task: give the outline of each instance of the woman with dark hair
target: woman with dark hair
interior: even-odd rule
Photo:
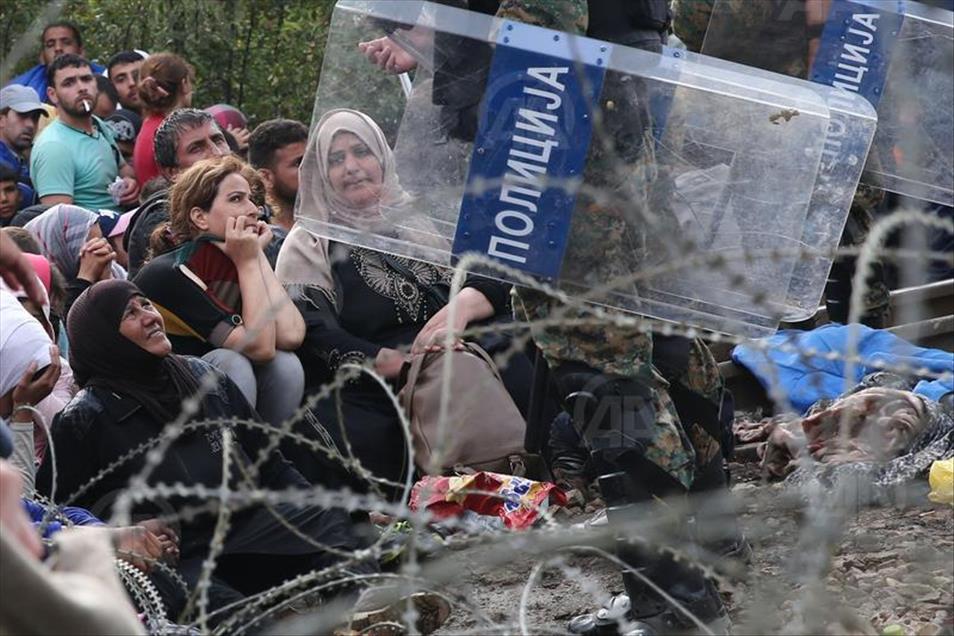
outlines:
[[[176,353],[200,356],[227,374],[266,421],[277,426],[292,416],[302,400],[305,372],[293,352],[303,341],[305,326],[301,316],[273,272],[263,251],[273,237],[267,225],[258,219],[260,211],[257,202],[264,198],[263,187],[255,170],[234,157],[201,161],[178,176],[169,194],[170,221],[155,228],[150,245],[157,255],[136,274],[135,282],[163,314]]]
[[[70,362],[81,390],[52,423],[52,441],[55,454],[55,502],[81,505],[101,516],[109,515],[117,495],[127,489],[136,476],[146,474],[146,485],[166,484],[192,490],[200,486],[218,494],[227,473],[229,487],[235,491],[305,489],[310,484],[275,450],[259,458],[267,443],[257,416],[234,384],[228,378],[200,359],[175,355],[165,334],[162,316],[133,283],[113,279],[93,285],[76,300],[67,322],[71,340]],[[213,609],[254,594],[306,571],[328,567],[360,546],[348,514],[341,510],[278,503],[246,506],[232,510],[228,532],[216,537],[217,511],[209,512],[208,499],[193,495],[170,495],[166,500],[154,494],[140,502],[135,500],[132,513],[137,516],[172,515],[177,521],[181,555],[176,569],[191,587],[196,584],[214,538],[221,550],[211,581],[210,602]],[[53,458],[48,452],[38,476],[38,490],[49,495],[53,486]],[[161,458],[152,459],[146,451],[157,446],[164,434],[172,437]],[[359,561],[348,568],[353,572],[375,572],[376,565]],[[182,432],[169,428],[169,423],[184,415]],[[147,460],[157,462],[148,473],[144,473]]]
[[[174,110],[191,106],[195,76],[195,68],[180,56],[169,52],[162,52],[150,56],[144,61],[140,69],[139,92],[145,115],[133,152],[133,164],[138,182],[144,184],[161,174],[155,160],[154,143],[156,131],[164,118]]]

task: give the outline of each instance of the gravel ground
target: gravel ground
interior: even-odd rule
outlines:
[[[821,534],[814,531],[813,521],[802,507],[779,505],[784,499],[782,485],[761,483],[754,464],[734,465],[735,484],[733,489],[742,505],[741,522],[752,542],[755,556],[745,581],[721,584],[734,624],[734,633],[770,633],[879,634],[883,632],[925,635],[954,633],[954,510],[928,502],[926,482],[916,483],[902,504],[860,510],[842,524],[823,524]],[[599,557],[571,557],[562,569],[547,570],[527,598],[526,619],[530,633],[562,632],[568,618],[593,607],[597,591],[622,589],[622,583],[614,567]],[[514,557],[503,566],[486,566],[497,548],[492,545],[465,549],[451,556],[459,574],[447,589],[465,596],[505,632],[519,632],[519,602],[536,561]],[[490,630],[476,612],[459,606],[439,634],[486,633]],[[830,553],[831,559],[822,558],[820,569],[805,556]],[[821,576],[805,577],[814,568]]]
[[[822,585],[801,585],[792,570],[801,553],[799,538],[806,535],[802,511],[779,511],[772,508],[783,486],[760,484],[750,468],[733,489],[745,504],[743,522],[754,537],[754,561],[749,580],[738,585],[730,602],[737,633],[849,633],[880,634],[886,627],[901,628],[905,634],[951,634],[954,611],[954,510],[927,501],[928,484],[916,482],[903,502],[888,506],[862,509],[844,524],[841,534],[831,542],[831,561]],[[769,599],[782,600],[769,609]]]

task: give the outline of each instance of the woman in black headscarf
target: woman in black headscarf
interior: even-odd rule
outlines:
[[[229,485],[234,489],[264,488],[273,490],[310,487],[307,481],[275,450],[255,472],[252,463],[268,440],[258,430],[240,424],[260,421],[236,386],[225,376],[200,359],[172,354],[160,314],[130,281],[110,280],[93,285],[78,298],[70,313],[67,326],[71,340],[70,361],[81,390],[52,423],[52,440],[55,453],[55,502],[86,506],[104,519],[118,494],[143,470],[147,454],[207,377],[212,388],[197,400],[197,410],[185,419],[185,432],[175,439],[148,477],[147,483],[220,488],[223,475],[223,430],[230,429],[233,436]],[[261,505],[234,511],[212,582],[210,604],[215,609],[306,571],[326,567],[360,546],[347,513],[341,510],[278,504],[271,507],[298,531],[294,534]],[[216,513],[182,515],[184,507],[207,506],[211,502],[195,497],[175,496],[163,501],[152,497],[132,510],[134,515],[170,515],[179,525],[181,559],[176,568],[191,587],[198,581],[202,562],[208,552],[216,521]],[[37,479],[40,491],[51,494],[53,466],[49,452]],[[369,572],[377,566],[358,562],[351,571]],[[248,473],[253,485],[243,483]]]

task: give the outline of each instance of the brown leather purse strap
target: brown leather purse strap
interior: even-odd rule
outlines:
[[[424,368],[439,356],[444,355],[443,351],[412,355],[410,362],[404,386],[401,391],[402,400],[405,410],[409,410],[412,404],[413,396],[416,389],[420,375]],[[494,376],[500,383],[504,382],[497,366],[489,354],[480,346],[472,342],[463,342],[465,350],[481,359],[487,364]]]
[[[465,349],[471,353],[481,358],[490,368],[497,380],[503,383],[503,380],[498,368],[491,356],[481,347],[477,344],[473,342],[464,342]]]
[[[432,355],[431,353],[420,354],[412,355],[410,360],[405,383],[400,393],[405,410],[409,411],[412,405],[413,396],[417,386],[421,371],[424,367],[428,357]]]

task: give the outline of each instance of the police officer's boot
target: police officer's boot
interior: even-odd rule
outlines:
[[[598,611],[576,617],[568,624],[569,632],[579,634],[622,634],[645,635],[697,632],[698,625],[683,612],[654,591],[642,577],[650,580],[715,634],[727,634],[730,623],[722,601],[715,587],[699,570],[674,559],[670,553],[660,553],[642,544],[621,539],[618,548],[618,557],[643,576],[627,571],[622,574],[626,593],[614,596],[609,603]],[[615,462],[628,470],[605,475],[600,478],[600,488],[608,504],[607,515],[609,522],[624,529],[626,521],[636,515],[634,503],[648,501],[654,496],[660,497],[679,492],[683,488],[639,453],[626,453]],[[629,475],[630,471],[638,474],[644,479],[633,480]]]
[[[669,388],[669,394],[696,452],[697,463],[694,478],[689,493],[696,524],[698,544],[708,555],[710,563],[713,556],[717,559],[714,564],[721,574],[735,578],[742,578],[751,560],[751,547],[738,525],[735,511],[729,495],[729,476],[725,462],[731,455],[734,443],[731,426],[734,418],[734,403],[730,391],[724,391],[720,405],[689,389],[680,382],[673,381]]]
[[[728,474],[725,469],[722,456],[712,458],[706,466],[698,467],[690,493],[690,499],[695,519],[698,544],[706,554],[707,561],[711,562],[719,573],[733,579],[743,579],[752,560],[752,548],[739,526],[733,504],[728,499]],[[705,493],[712,493],[715,497],[706,497]]]
[[[581,363],[570,362],[555,368],[552,372],[554,381],[563,399],[564,409],[552,422],[548,444],[548,464],[555,481],[563,487],[587,490],[590,483],[599,472],[593,472],[594,464],[583,435],[581,422],[589,420],[599,399],[596,395],[601,375],[590,367]]]
[[[657,442],[659,427],[651,387],[633,378],[599,374],[584,365],[562,365],[556,370],[555,377],[565,396],[566,405],[575,426],[592,454],[594,460],[608,469],[600,479],[600,488],[607,505],[607,520],[624,531],[626,516],[637,512],[634,505],[673,495],[684,495],[687,491],[682,484],[646,457],[647,449]],[[639,577],[630,575],[623,578],[630,599],[619,598],[607,608],[573,619],[568,628],[575,633],[618,633],[621,615],[626,619],[623,633],[666,633],[674,630],[687,631],[665,601],[643,584]],[[717,622],[724,618],[724,609],[715,588],[697,571],[642,548],[627,544],[620,552],[621,559],[643,573],[705,623]]]
[[[574,428],[569,414],[562,412],[553,420],[550,429],[550,433],[547,443],[547,457],[551,473],[555,482],[562,488],[583,490],[587,487],[586,471],[589,454],[585,447],[581,438]]]

